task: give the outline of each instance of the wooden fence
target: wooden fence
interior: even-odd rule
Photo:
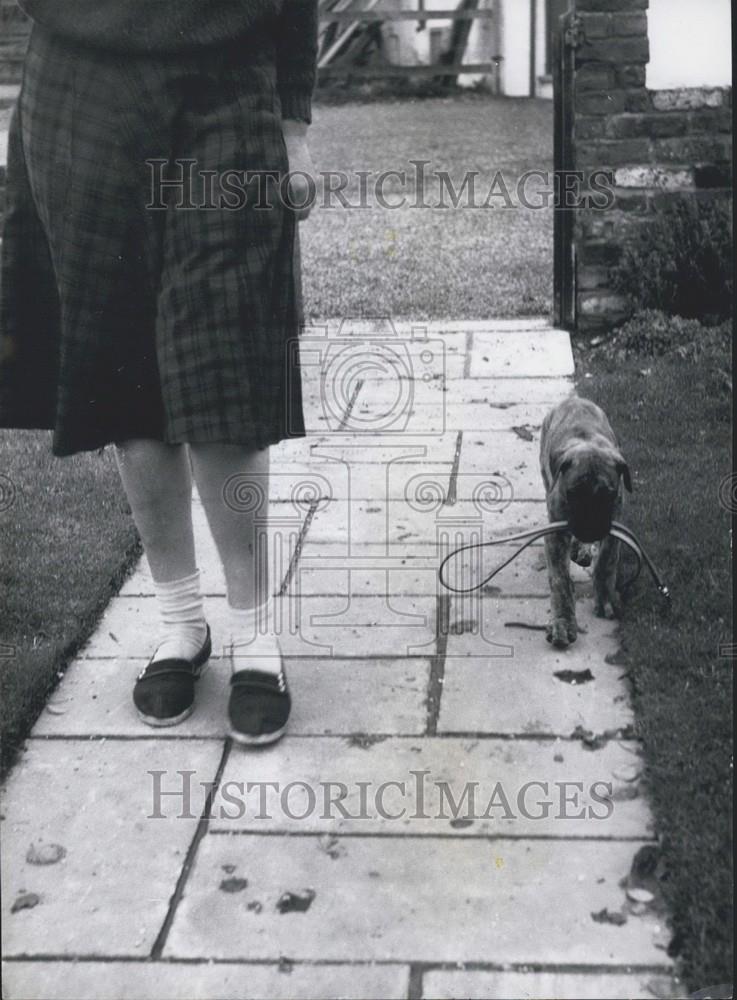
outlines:
[[[464,0],[459,8],[434,10],[422,9],[422,0],[417,0],[420,6],[415,10],[384,9],[377,6],[378,0],[363,0],[363,6],[347,6],[345,0],[330,10],[321,5],[320,20],[322,47],[318,61],[319,80],[338,78],[413,78],[456,77],[461,74],[482,74],[492,76],[494,89],[498,90],[501,56],[494,56],[485,62],[467,63],[460,61],[474,20],[494,20],[495,12],[489,9],[477,9],[478,0]],[[414,21],[421,23],[439,20],[452,21],[454,36],[447,59],[428,64],[401,65],[385,61],[368,65],[358,65],[345,58],[336,63],[332,61],[350,44],[357,29],[370,25],[377,25],[387,22]],[[334,35],[326,46],[324,41],[330,25],[335,25]]]

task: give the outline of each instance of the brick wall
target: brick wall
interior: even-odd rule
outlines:
[[[731,88],[704,88],[650,92],[645,85],[649,48],[647,32],[647,0],[578,0],[574,96],[574,155],[576,170],[608,169],[614,177],[614,205],[606,210],[578,209],[574,229],[576,260],[578,329],[592,332],[607,328],[627,317],[628,301],[613,289],[612,269],[620,258],[624,244],[672,199],[725,198],[731,197]]]

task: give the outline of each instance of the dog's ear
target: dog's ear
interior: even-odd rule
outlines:
[[[629,493],[633,493],[630,470],[627,463],[618,447],[612,447],[610,454],[610,459],[617,473],[623,480],[625,488]]]
[[[622,476],[626,490],[630,493],[633,493],[630,471],[628,465],[621,455],[619,457],[616,468],[620,476]]]
[[[570,448],[565,450],[557,451],[551,454],[550,459],[550,465],[553,481],[557,480],[560,475],[565,473],[571,468],[573,461],[573,457],[570,452]]]

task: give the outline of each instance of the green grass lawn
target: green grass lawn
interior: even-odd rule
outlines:
[[[316,207],[301,227],[306,315],[315,318],[378,315],[407,319],[481,318],[550,313],[552,299],[553,211],[506,208],[503,196],[490,199],[495,208],[382,208],[372,193],[368,208]],[[446,171],[459,191],[466,171],[478,171],[477,191],[483,201],[498,170],[514,198],[518,177],[529,169],[552,170],[552,101],[511,99],[479,95],[463,95],[458,97],[316,106],[309,140],[317,171],[371,172],[371,193],[378,173],[391,170],[414,172],[410,160],[428,160],[428,175]],[[403,192],[410,204],[417,196],[413,185],[386,184],[387,199],[398,200]],[[425,202],[436,206],[439,183],[436,179],[427,185]],[[358,180],[345,190],[352,205],[358,201]]]
[[[2,645],[0,717],[2,728],[2,763],[6,767],[67,662],[89,635],[110,597],[116,592],[140,550],[111,453],[85,454],[61,460],[51,457],[48,432],[0,431],[0,473],[5,479],[5,502],[0,506],[2,618],[0,636]]]
[[[637,532],[672,590],[672,608],[666,608],[645,571],[626,605],[621,630],[622,649],[633,687],[637,731],[646,749],[648,788],[661,840],[667,878],[661,884],[674,918],[674,948],[682,958],[686,981],[692,990],[732,981],[732,758],[732,661],[719,653],[720,645],[731,640],[731,592],[730,515],[719,502],[719,485],[731,468],[731,398],[719,369],[730,368],[727,354],[717,366],[705,358],[697,364],[671,354],[666,357],[607,362],[587,353],[578,359],[579,376],[589,371],[594,378],[579,380],[579,390],[606,409],[634,475],[634,494],[627,498],[623,521]]]

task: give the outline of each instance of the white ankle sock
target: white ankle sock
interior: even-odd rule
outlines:
[[[275,675],[279,673],[282,666],[280,650],[274,626],[273,600],[270,598],[260,606],[248,609],[240,609],[227,606],[224,654],[226,658],[231,659],[233,672],[243,669],[258,670]]]
[[[160,616],[159,644],[153,657],[154,661],[170,658],[192,659],[199,653],[206,639],[207,629],[200,587],[200,574],[197,570],[193,575],[174,581],[163,583],[154,582]]]

